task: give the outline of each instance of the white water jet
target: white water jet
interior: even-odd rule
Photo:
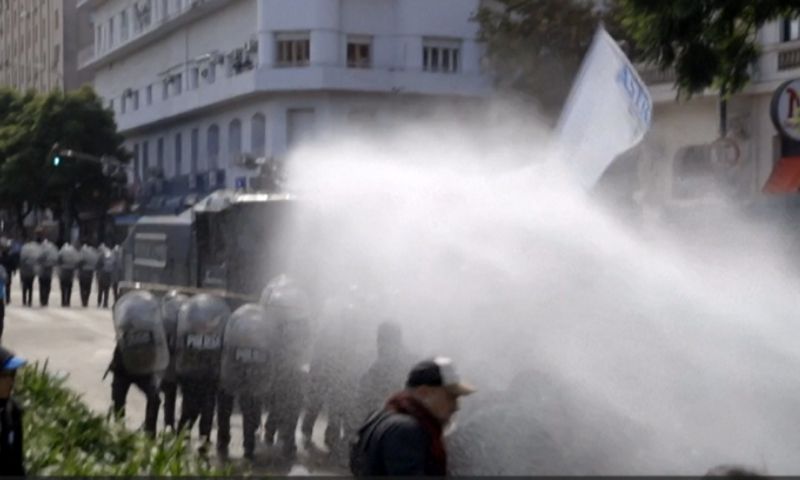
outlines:
[[[800,338],[797,334],[800,281],[787,263],[783,241],[732,216],[724,219],[716,243],[696,232],[676,236],[666,230],[652,229],[645,235],[629,230],[591,196],[565,182],[561,173],[535,161],[545,156],[542,129],[529,140],[509,142],[507,125],[491,128],[457,127],[452,123],[430,122],[387,133],[343,134],[300,149],[290,160],[290,189],[300,195],[299,224],[288,239],[296,246],[295,272],[326,293],[356,282],[363,296],[370,299],[375,317],[391,316],[403,325],[408,346],[420,356],[441,353],[455,358],[463,374],[482,390],[464,401],[465,416],[482,395],[505,389],[516,373],[534,367],[584,395],[595,410],[583,412],[608,431],[592,441],[613,443],[623,420],[636,427],[627,433],[638,452],[620,453],[610,466],[582,473],[698,474],[719,463],[735,462],[764,467],[772,474],[800,474],[800,429],[796,428],[800,398]]]

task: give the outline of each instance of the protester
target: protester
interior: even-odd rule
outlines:
[[[14,354],[9,350],[0,346],[0,476],[25,476],[23,453],[23,436],[22,411],[12,396],[16,371],[21,367],[26,364],[26,360]]]
[[[355,476],[391,476],[420,475],[441,476],[447,474],[447,457],[443,436],[443,430],[458,409],[458,398],[475,392],[472,387],[461,382],[450,359],[442,357],[423,361],[414,366],[408,376],[405,390],[398,392],[387,400],[385,407],[368,418],[365,424],[359,429],[356,443],[352,446],[350,469]]]
[[[392,393],[402,387],[404,376],[413,364],[412,356],[408,353],[403,343],[402,329],[399,324],[389,321],[379,324],[377,336],[377,358],[362,377],[359,382],[357,405],[357,417],[361,422],[371,413],[382,406],[382,402]]]

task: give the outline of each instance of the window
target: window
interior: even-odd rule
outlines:
[[[458,71],[460,60],[460,40],[438,40],[426,39],[423,43],[423,70],[429,72],[454,73]]]
[[[300,144],[312,137],[315,127],[315,111],[312,109],[291,109],[287,111],[287,147],[291,148]]]
[[[182,92],[182,83],[183,79],[181,73],[179,73],[172,76],[172,80],[173,90],[174,95],[180,95]]]
[[[132,94],[133,110],[135,111],[139,109],[139,92],[138,90],[134,90]]]
[[[151,106],[153,98],[152,94],[153,92],[153,88],[152,84],[146,87],[146,104]]]
[[[242,153],[242,142],[241,121],[238,119],[234,119],[229,123],[228,132],[228,151],[230,159],[233,160]]]
[[[115,103],[113,98],[109,100],[109,109],[113,112],[115,108]]]
[[[251,118],[251,152],[258,156],[262,156],[265,154],[266,134],[266,126],[265,115],[258,113]]]
[[[306,66],[309,64],[310,52],[310,37],[308,33],[280,33],[276,35],[276,65],[285,67],[296,66]]]
[[[193,90],[198,88],[199,84],[199,68],[197,67],[193,67],[190,71],[190,84],[189,88]]]
[[[114,32],[115,20],[112,16],[109,20],[108,33],[108,44],[109,46],[113,46],[115,42],[114,36]]]
[[[164,139],[165,138],[161,137],[157,139],[156,161],[158,167],[161,172],[164,172]]]
[[[169,78],[168,78],[163,81],[162,82],[162,100],[167,100],[169,96],[169,87],[170,83]]]
[[[215,82],[216,65],[212,62],[200,69],[200,76],[206,79],[207,83],[212,84]]]
[[[168,4],[169,0],[162,0],[161,5],[161,18],[165,20],[168,16],[169,12],[169,6]]]
[[[216,170],[218,166],[219,148],[219,127],[216,125],[210,125],[207,131],[207,147],[208,169],[210,171]]]
[[[196,175],[198,171],[199,155],[199,129],[195,128],[191,130],[190,145],[190,172],[192,175]]]
[[[145,140],[142,144],[142,176],[146,181],[149,177],[149,173],[150,168],[149,161],[149,142]]]
[[[123,42],[127,40],[129,36],[129,29],[128,14],[127,10],[123,10],[120,14],[120,27],[121,41]]]
[[[167,235],[163,233],[136,233],[134,239],[134,250],[133,255],[135,264],[141,266],[159,268],[164,268],[167,263],[168,254],[167,241]]]
[[[182,137],[181,133],[177,133],[175,136],[174,152],[175,154],[174,158],[175,172],[175,176],[180,176],[182,173]]]
[[[371,65],[371,37],[349,37],[347,44],[347,66],[350,68],[369,68]]]
[[[800,40],[800,18],[787,18],[782,21],[781,36],[781,41],[786,42]]]
[[[127,110],[127,96],[124,92],[121,99],[121,114],[125,114]]]

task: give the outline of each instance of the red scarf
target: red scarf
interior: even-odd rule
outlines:
[[[434,463],[435,470],[434,474],[444,476],[447,470],[447,456],[443,439],[443,428],[440,422],[421,401],[415,398],[407,392],[402,391],[395,394],[386,401],[386,408],[390,411],[408,415],[417,420],[422,427],[429,435],[431,439],[430,450],[430,455]]]

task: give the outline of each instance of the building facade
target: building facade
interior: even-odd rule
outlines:
[[[91,44],[91,30],[88,13],[78,11],[75,0],[0,0],[0,85],[23,90],[32,89],[42,91],[75,89],[91,80],[87,72],[78,72],[79,55],[82,49]]]
[[[679,101],[673,85],[674,77],[670,72],[642,71],[642,75],[650,87],[654,102],[653,125],[641,148],[638,174],[644,206],[657,210],[671,210],[684,213],[699,206],[727,203],[732,199],[741,204],[773,203],[788,197],[780,194],[797,192],[779,192],[769,186],[778,165],[787,154],[786,147],[771,119],[770,113],[773,94],[785,81],[800,77],[800,20],[784,20],[765,25],[757,35],[762,54],[752,68],[752,82],[745,90],[730,99],[728,107],[728,137],[731,141],[723,145],[723,155],[717,155],[715,150],[720,134],[719,103],[716,91],[694,96],[690,101]]]
[[[293,147],[316,134],[358,121],[375,122],[399,109],[482,98],[490,91],[490,81],[482,74],[476,24],[469,20],[479,0],[82,0],[78,7],[92,11],[94,51],[81,66],[94,74],[94,87],[116,114],[117,123],[134,155],[134,177],[141,183],[149,177],[163,178],[175,188],[187,190],[249,186],[257,173],[248,158],[284,158]]]

